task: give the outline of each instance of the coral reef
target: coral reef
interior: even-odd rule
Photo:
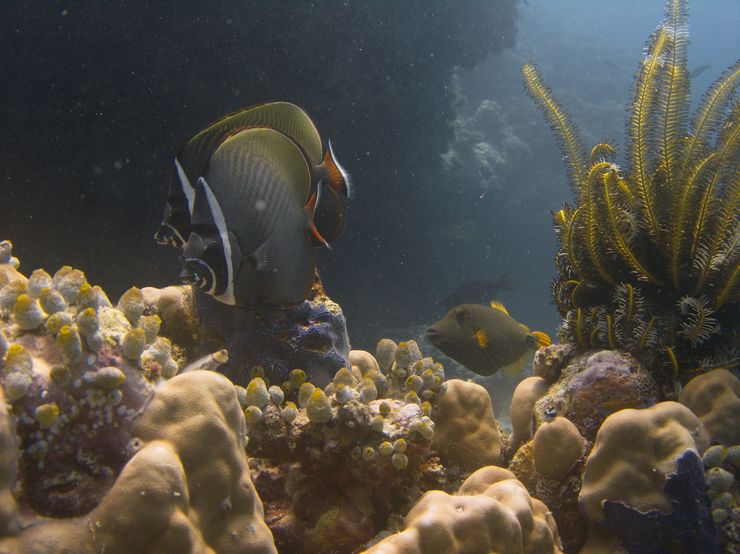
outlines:
[[[81,271],[65,266],[52,276],[38,269],[27,278],[19,272],[8,241],[0,243],[0,250],[8,254],[0,265],[0,355],[0,444],[1,448],[0,549],[5,552],[124,552],[153,550],[186,552],[211,551],[275,552],[271,534],[262,520],[262,508],[251,481],[244,451],[246,440],[244,417],[233,384],[213,372],[193,371],[176,377],[181,350],[159,335],[160,317],[148,311],[142,292],[134,287],[123,294],[115,308],[101,289],[90,285]]]
[[[211,372],[200,371],[176,377],[160,385],[143,414],[134,421],[132,429],[134,455],[126,464],[110,489],[95,508],[84,516],[43,520],[22,530],[15,529],[0,539],[2,552],[74,552],[78,553],[113,552],[233,552],[266,553],[275,552],[270,531],[262,519],[261,505],[252,484],[243,450],[245,442],[244,421],[233,386],[224,378]],[[9,417],[0,409],[1,429],[7,431]],[[13,442],[6,432],[1,435],[4,443]],[[8,473],[3,473],[4,483],[8,482]],[[9,514],[6,510],[6,530]]]
[[[255,366],[261,367],[270,381],[280,383],[287,381],[289,371],[296,368],[304,370],[315,384],[326,385],[338,369],[348,366],[349,343],[345,320],[341,308],[328,297],[317,280],[308,299],[293,306],[279,308],[266,306],[250,308],[224,305],[198,290],[187,287],[167,287],[163,289],[145,288],[146,303],[150,310],[159,314],[164,322],[164,332],[179,344],[187,347],[189,359],[197,358],[225,348],[229,354],[229,360],[217,369],[238,385],[245,386],[252,377]]]
[[[664,487],[664,493],[671,506],[669,514],[659,510],[650,510],[638,509],[620,501],[604,500],[603,511],[609,525],[609,532],[619,539],[620,544],[629,552],[636,551],[673,551],[679,544],[684,552],[703,552],[709,554],[720,552],[705,492],[705,481],[700,458],[694,451],[686,450],[676,461],[676,470],[667,475]]]
[[[564,320],[559,333],[560,341],[584,350],[603,348],[626,350],[646,364],[669,396],[675,398],[677,380],[683,382],[711,368],[737,366],[738,356],[737,320],[740,295],[740,252],[737,248],[740,187],[736,166],[740,145],[738,110],[735,93],[740,75],[740,66],[736,63],[717,80],[705,94],[693,119],[688,124],[689,78],[687,67],[687,10],[685,0],[668,1],[665,18],[650,39],[636,79],[634,98],[629,110],[629,171],[625,173],[614,163],[615,147],[609,143],[594,146],[589,161],[576,129],[532,65],[524,65],[523,74],[528,91],[546,117],[559,141],[576,199],[575,207],[567,206],[553,215],[559,242],[557,260],[558,276],[553,286],[553,297]]]
[[[292,370],[285,384],[269,386],[264,377],[255,377],[243,393],[248,425],[249,453],[256,485],[265,506],[265,515],[281,552],[314,551],[352,552],[387,527],[394,514],[404,514],[422,493],[433,488],[453,492],[469,472],[487,464],[503,462],[504,436],[494,417],[490,397],[481,386],[457,380],[445,381],[442,365],[423,356],[414,340],[397,343],[385,338],[378,343],[377,358],[365,351],[350,352],[351,368],[341,368],[323,389],[314,385],[302,370]],[[327,490],[328,481],[335,485]]]
[[[605,501],[618,502],[630,508],[642,512],[657,511],[680,518],[686,514],[674,508],[671,498],[663,492],[669,475],[683,471],[677,469],[678,461],[686,451],[691,451],[695,457],[707,447],[708,440],[699,420],[691,411],[679,403],[667,401],[642,410],[626,409],[609,416],[599,430],[595,443],[586,463],[579,500],[582,512],[589,524],[589,549],[602,545],[615,543],[616,537],[608,533],[613,525],[605,509]],[[689,504],[706,502],[702,483],[692,485],[695,496]],[[709,529],[698,520],[695,532],[710,533]],[[682,519],[676,519],[674,530],[680,529]],[[671,537],[676,541],[684,535],[675,535]],[[690,464],[685,470],[692,476]],[[690,515],[691,506],[685,506]]]
[[[340,370],[323,389],[314,385],[300,369],[291,371],[287,383],[270,386],[259,376],[250,382],[244,394],[249,440],[248,447],[255,483],[265,507],[265,517],[275,536],[276,544],[281,552],[312,551],[352,552],[383,530],[391,513],[404,513],[423,491],[432,488],[454,489],[460,482],[451,478],[434,454],[431,442],[437,427],[435,420],[439,403],[448,394],[442,366],[429,358],[423,358],[415,342],[380,341],[378,357],[380,364],[367,352],[352,351],[349,358],[358,364]]]
[[[678,401],[685,405],[695,413],[708,432],[713,442],[729,446],[740,444],[740,428],[738,424],[740,420],[740,380],[730,372],[724,369],[716,369],[696,377],[687,383],[678,396]]]
[[[524,486],[518,482],[512,473],[502,468],[488,466],[478,470],[467,478],[456,494],[451,495],[441,491],[431,491],[425,494],[406,516],[403,530],[384,539],[367,550],[367,554],[458,553],[484,554],[489,552],[512,553],[562,553],[556,526],[545,505],[538,500],[531,497]]]
[[[586,439],[593,441],[597,431],[607,416],[623,408],[642,408],[650,406],[660,399],[658,388],[649,371],[633,357],[623,352],[604,350],[599,352],[582,354],[572,359],[566,368],[562,370],[561,378],[550,390],[535,403],[534,416],[539,423],[551,420],[557,415],[563,416],[574,423],[580,432]]]
[[[150,397],[156,380],[173,375],[178,367],[169,340],[157,335],[157,317],[144,315],[139,290],[134,288],[122,296],[117,308],[113,307],[101,289],[88,284],[83,273],[65,265],[53,276],[37,269],[28,279],[7,263],[0,266],[5,284],[0,290],[3,305],[0,309],[0,380],[11,409],[22,448],[19,457],[18,475],[23,513],[54,516],[74,516],[87,512],[99,503],[130,456],[131,422],[141,411]]]

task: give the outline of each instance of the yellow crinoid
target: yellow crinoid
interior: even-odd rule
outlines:
[[[630,106],[626,173],[614,163],[615,147],[610,144],[597,144],[588,155],[574,125],[531,63],[522,67],[526,88],[544,114],[559,141],[576,201],[553,214],[559,245],[557,260],[558,276],[552,288],[555,302],[564,319],[559,339],[577,344],[581,348],[624,348],[666,370],[664,376],[684,379],[713,367],[737,367],[740,287],[740,158],[740,103],[736,94],[740,78],[740,60],[725,71],[705,93],[694,116],[689,118],[689,72],[687,66],[687,0],[668,0],[664,18],[649,40],[635,80],[633,101]]]

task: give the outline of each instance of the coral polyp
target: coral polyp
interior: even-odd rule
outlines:
[[[558,275],[553,285],[554,300],[563,318],[559,340],[577,345],[582,351],[602,347],[626,350],[655,367],[668,380],[685,380],[714,367],[736,367],[738,363],[738,337],[735,327],[740,297],[740,226],[738,222],[740,195],[740,105],[736,95],[740,74],[740,60],[722,74],[705,93],[694,116],[689,119],[690,79],[687,62],[687,1],[668,0],[664,19],[650,38],[636,78],[633,99],[629,107],[627,172],[615,163],[616,146],[606,143],[596,145],[588,156],[575,126],[531,64],[522,67],[525,85],[557,136],[577,202],[553,214],[559,245],[557,256]]]

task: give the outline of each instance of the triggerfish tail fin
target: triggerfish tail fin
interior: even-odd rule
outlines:
[[[490,302],[490,307],[494,309],[498,310],[506,314],[506,315],[510,315],[509,314],[507,310],[503,304],[500,301],[494,300]]]
[[[550,338],[546,333],[539,331],[533,331],[532,334],[536,337],[538,344],[538,348],[549,346],[553,343]]]

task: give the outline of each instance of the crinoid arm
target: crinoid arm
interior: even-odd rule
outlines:
[[[532,64],[525,64],[522,69],[526,89],[544,115],[555,135],[567,166],[569,177],[576,197],[580,197],[583,183],[586,177],[586,156],[584,147],[578,131],[571,121],[570,117],[553,95],[551,91],[543,81],[536,67]]]

